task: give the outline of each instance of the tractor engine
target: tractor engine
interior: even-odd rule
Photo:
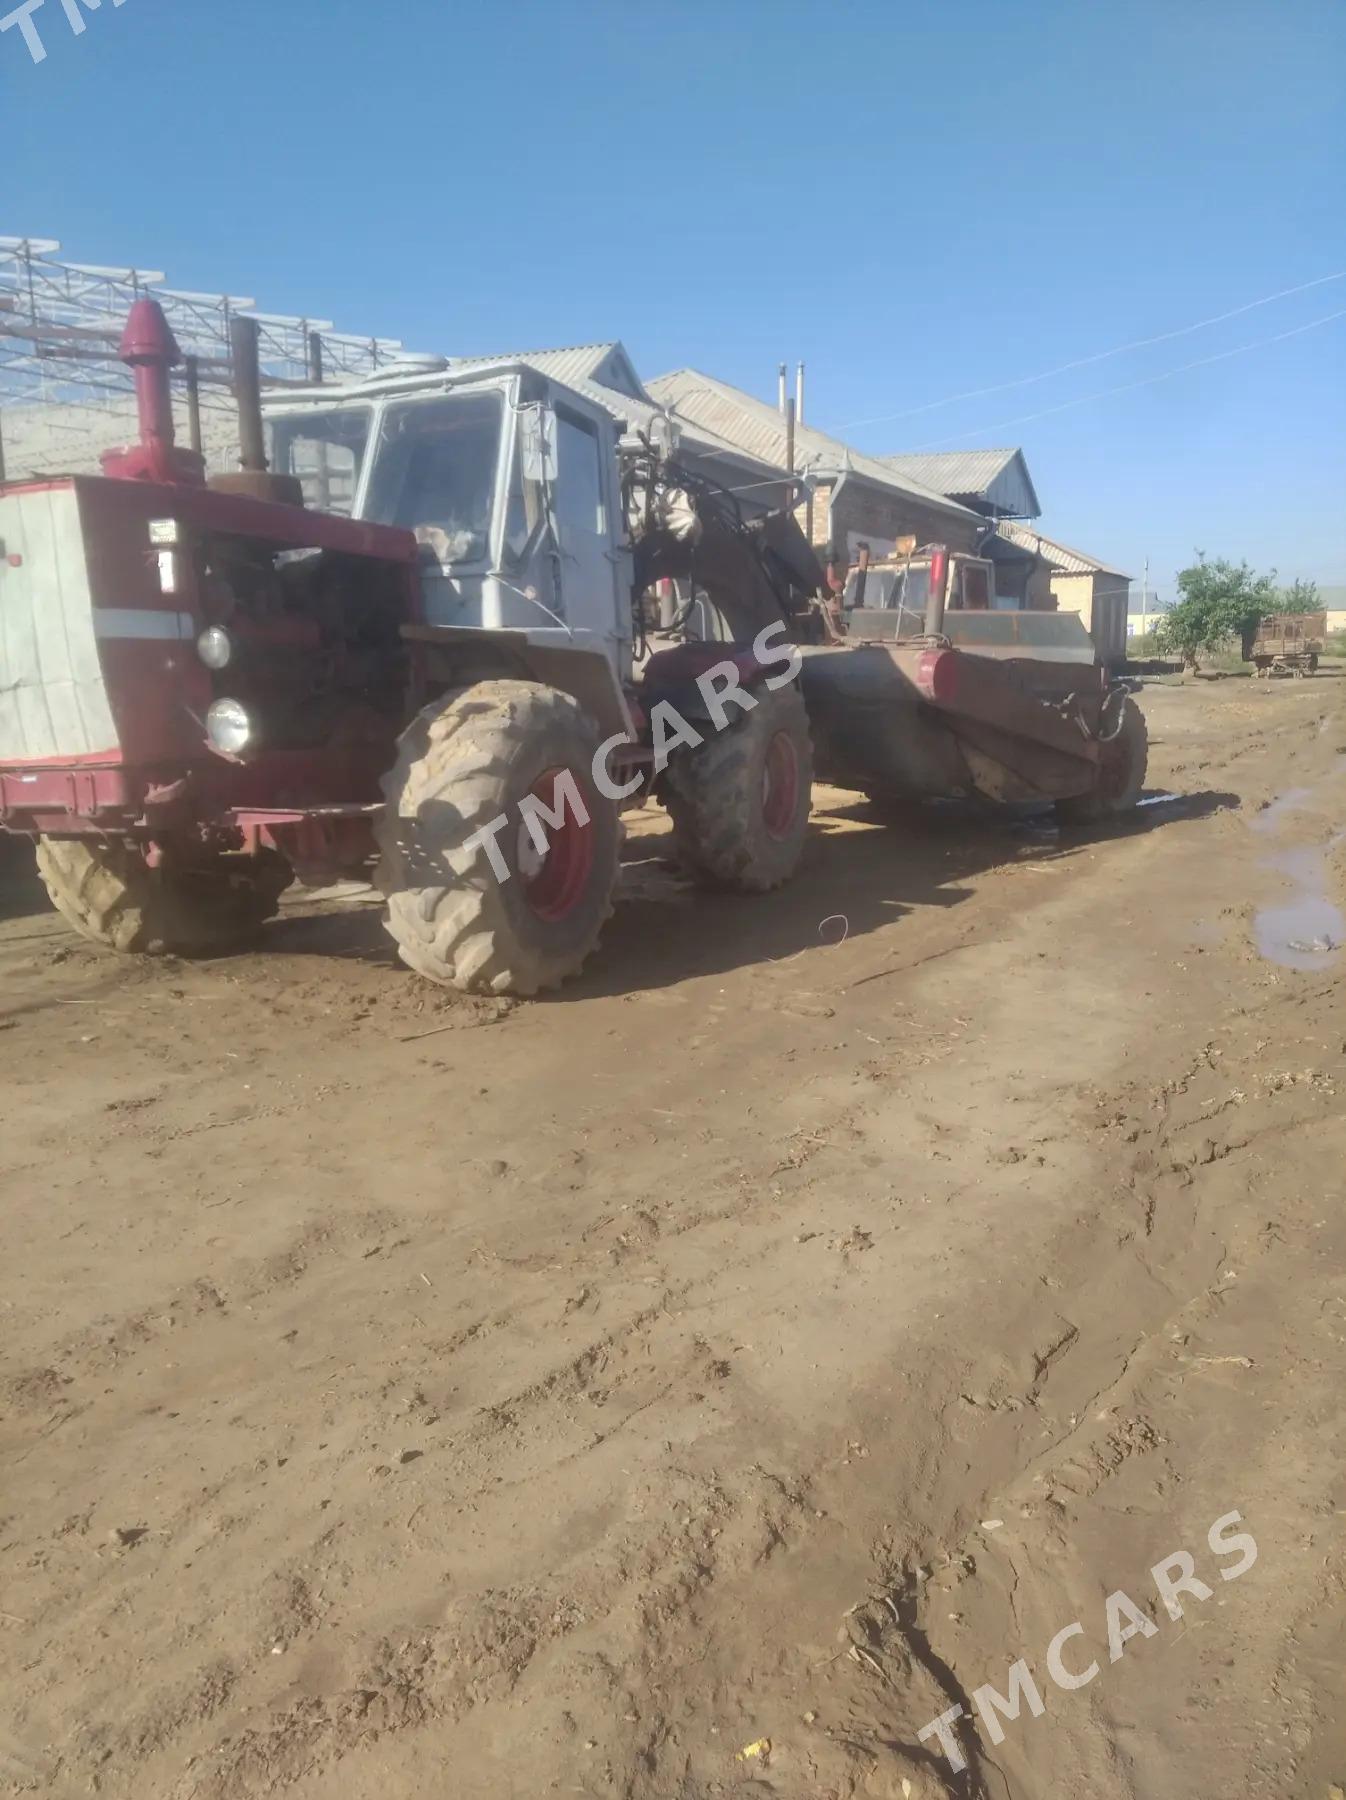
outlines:
[[[318,750],[367,742],[388,748],[402,712],[407,683],[406,654],[399,630],[405,618],[390,572],[331,551],[301,550],[277,553],[257,542],[208,534],[200,547],[200,629],[195,651],[211,677],[211,704],[205,719],[214,748],[233,755],[247,749],[281,751]]]

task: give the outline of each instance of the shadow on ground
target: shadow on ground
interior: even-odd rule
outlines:
[[[917,808],[888,823],[868,801],[844,799],[815,813],[800,871],[786,887],[761,897],[708,893],[692,885],[670,861],[671,839],[662,811],[640,816],[624,847],[617,905],[598,952],[582,974],[543,1000],[555,1004],[663,987],[795,954],[841,938],[856,939],[921,908],[951,909],[971,897],[976,879],[993,868],[1027,858],[1037,862],[1065,860],[1106,839],[1132,836],[1240,806],[1236,794],[1207,791],[1180,795],[1151,792],[1127,818],[1085,831],[1060,830],[1049,810],[1010,812],[949,803]],[[262,954],[340,958],[399,969],[395,948],[382,925],[382,902],[373,891],[358,889],[328,896],[296,894],[264,933]],[[0,918],[47,914],[48,902],[28,859],[9,858],[0,874]]]
[[[1036,862],[1065,860],[1105,838],[1138,835],[1182,819],[1201,818],[1242,804],[1233,793],[1205,792],[1156,797],[1123,822],[1086,832],[1061,832],[1048,812],[1012,814],[949,804],[919,809],[887,825],[869,802],[858,799],[815,812],[801,869],[787,887],[763,896],[720,895],[696,889],[668,864],[669,833],[649,830],[628,840],[617,911],[605,930],[601,951],[580,975],[547,1000],[553,1004],[670,985],[794,954],[840,938],[856,939],[922,908],[952,909],[971,897],[975,880],[989,870],[1027,857]]]

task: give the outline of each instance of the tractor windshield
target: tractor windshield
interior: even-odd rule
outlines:
[[[307,507],[349,516],[353,510],[370,428],[370,410],[367,406],[322,413],[309,413],[276,419],[272,425],[272,466],[278,472],[299,478]]]
[[[500,393],[475,393],[388,405],[380,425],[364,513],[369,519],[410,529],[440,564],[473,563],[488,556],[502,426],[503,402]]]
[[[894,610],[904,609],[923,615],[929,592],[929,563],[872,566],[862,573],[856,566],[849,569],[843,603],[846,608],[862,607],[867,609]]]

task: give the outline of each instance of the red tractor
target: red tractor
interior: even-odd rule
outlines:
[[[670,810],[676,854],[699,883],[761,893],[794,872],[807,828],[815,746],[828,779],[880,794],[972,793],[1049,800],[1090,816],[1134,802],[1144,771],[1143,720],[1061,618],[960,608],[937,550],[916,632],[898,608],[842,605],[788,512],[745,519],[731,496],[681,463],[673,437],[631,440],[601,405],[520,362],[390,369],[357,385],[290,396],[271,410],[273,473],[264,443],[255,325],[234,321],[242,470],[206,482],[199,458],[174,446],[168,379],[177,349],[155,302],[133,307],[121,352],[136,374],[142,442],[104,458],[104,475],[13,481],[0,488],[0,826],[37,839],[39,867],[56,907],[86,938],[122,951],[205,951],[245,939],[272,913],[289,881],[321,882],[376,867],[401,958],[429,979],[471,990],[533,994],[578,970],[595,945],[616,890],[620,811],[654,793]],[[660,608],[649,596],[677,582],[687,604]]]

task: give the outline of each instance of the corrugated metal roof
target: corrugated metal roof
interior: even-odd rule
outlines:
[[[450,358],[450,366],[456,369],[468,369],[506,361],[523,362],[565,385],[577,386],[583,382],[591,382],[647,402],[649,398],[640,382],[628,353],[620,342],[616,340],[569,347],[512,352],[501,355]]]
[[[776,466],[784,466],[786,455],[786,423],[776,407],[696,369],[682,369],[657,377],[646,384],[650,394],[676,411],[677,416]],[[795,428],[795,457],[797,470],[816,469],[820,474],[844,471],[953,515],[966,518],[981,516],[915,479],[899,474],[882,460],[854,450],[842,442],[806,424]]]
[[[962,497],[979,496],[1011,517],[1035,518],[1041,510],[1021,449],[1014,447],[1001,449],[893,454],[880,459],[894,470],[944,494]]]
[[[639,379],[628,353],[619,341],[513,353],[497,356],[450,358],[450,369],[465,370],[511,362],[524,364],[577,391],[637,431],[648,432],[653,420],[664,412],[664,402],[653,399]],[[688,454],[706,462],[723,462],[724,485],[746,492],[785,477],[783,458],[777,461],[756,454],[704,424],[680,419],[683,445]],[[734,483],[735,472],[746,472],[756,478],[746,485]]]
[[[1012,543],[1041,555],[1044,560],[1066,573],[1077,574],[1106,573],[1118,576],[1129,581],[1131,577],[1117,568],[1050,539],[1028,526],[1011,521],[1000,521],[997,526],[998,533]]]

